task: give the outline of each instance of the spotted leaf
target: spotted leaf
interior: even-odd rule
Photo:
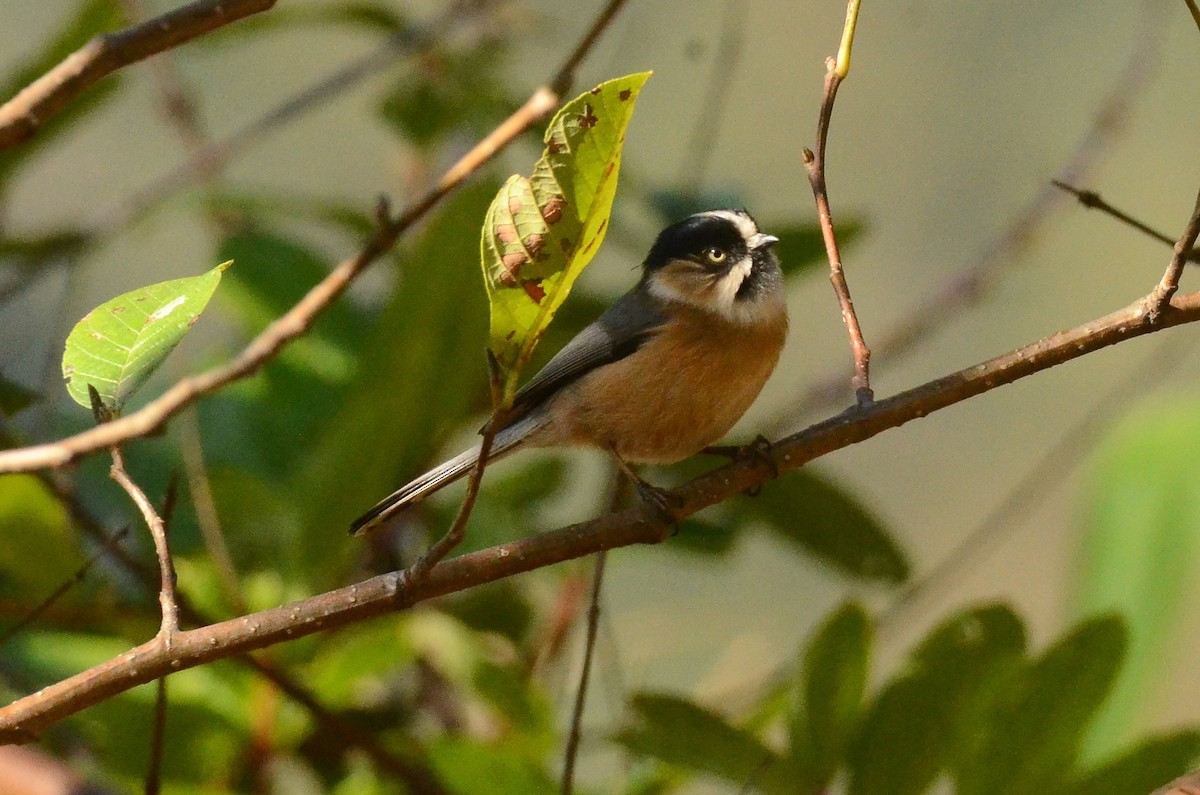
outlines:
[[[500,188],[487,213],[482,236],[481,255],[491,311],[490,348],[504,376],[506,401],[514,394],[519,374],[574,282],[603,242],[617,185],[624,139],[638,94],[649,76],[648,71],[605,82],[564,106],[552,120],[545,135],[546,148],[531,177],[514,175]]]
[[[91,408],[88,390],[89,383],[97,390],[105,406],[119,412],[126,401],[149,377],[186,334],[210,300],[224,271],[232,262],[227,262],[199,276],[178,279],[147,286],[111,299],[88,313],[68,335],[62,365],[69,394],[81,405]]]

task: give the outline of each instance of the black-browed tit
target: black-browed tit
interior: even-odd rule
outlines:
[[[489,461],[525,447],[594,446],[614,454],[621,463],[674,463],[693,455],[720,439],[745,413],[776,366],[787,332],[786,306],[779,263],[771,247],[778,239],[760,231],[752,217],[743,211],[715,210],[693,215],[662,230],[645,260],[640,282],[556,354],[516,395],[510,420],[495,435]],[[351,531],[356,533],[380,524],[400,510],[469,473],[480,453],[477,447],[441,464],[393,493],[353,523]]]

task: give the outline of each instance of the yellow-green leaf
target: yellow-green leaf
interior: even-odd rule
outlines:
[[[68,335],[62,365],[68,391],[77,403],[91,408],[87,385],[95,387],[106,407],[119,411],[130,395],[143,384],[192,326],[209,301],[230,261],[222,264],[202,275],[163,282],[131,291],[106,302],[87,314]]]
[[[546,149],[529,178],[514,174],[501,188],[488,211],[482,235],[481,254],[491,310],[490,348],[504,375],[506,401],[512,398],[520,371],[528,361],[539,338],[576,279],[602,244],[615,194],[625,133],[637,98],[650,73],[646,71],[605,82],[564,106],[550,123],[545,136]]]

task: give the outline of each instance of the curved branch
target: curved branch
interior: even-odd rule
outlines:
[[[101,79],[123,67],[169,49],[243,18],[270,9],[277,0],[197,0],[175,10],[117,32],[98,35],[0,107],[0,150],[13,147],[33,137],[47,120],[60,111]]]
[[[396,571],[291,604],[174,635],[170,649],[155,639],[116,658],[21,699],[0,710],[0,742],[28,742],[49,725],[98,702],[169,673],[409,607],[429,599],[604,550],[641,543],[660,543],[671,532],[654,510],[641,506],[437,563],[423,579],[409,580]],[[674,490],[680,519],[761,485],[775,473],[795,469],[819,457],[983,393],[1114,344],[1170,327],[1200,320],[1200,292],[1175,297],[1154,317],[1145,297],[1106,316],[862,408],[855,407],[774,444],[768,454],[771,461],[758,457],[724,466]],[[1200,230],[1200,213],[1193,215],[1185,239]]]

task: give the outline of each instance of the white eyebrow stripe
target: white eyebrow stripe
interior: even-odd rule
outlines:
[[[745,214],[737,212],[725,210],[713,210],[702,213],[704,215],[722,218],[734,224],[738,229],[744,239],[748,240],[759,231],[753,220]]]

